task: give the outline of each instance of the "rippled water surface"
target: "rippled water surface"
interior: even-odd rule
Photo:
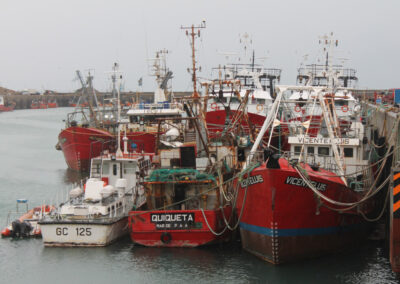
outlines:
[[[135,247],[128,238],[105,248],[45,248],[40,239],[20,240],[0,239],[0,283],[199,283],[399,283],[391,271],[385,243],[369,242],[354,250],[299,263],[277,266],[270,265],[241,250],[240,244],[234,244],[193,249],[169,249]],[[15,199],[20,198],[28,198],[31,208],[44,202],[53,204],[60,200],[74,181],[80,178],[77,174],[67,170],[62,153],[55,149],[58,134],[63,125],[62,121],[72,109],[66,108],[41,110],[20,110],[8,113],[0,113],[0,228],[4,228],[9,210],[15,209]]]

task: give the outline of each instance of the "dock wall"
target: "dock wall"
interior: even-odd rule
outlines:
[[[13,94],[7,94],[3,95],[5,100],[5,104],[8,105],[15,103],[15,109],[29,109],[31,105],[32,101],[37,100],[52,101],[56,100],[59,107],[65,107],[69,106],[69,102],[77,98],[80,94],[72,93],[56,93],[41,95],[31,95],[15,93]],[[132,92],[125,92],[121,94],[121,101],[124,102],[128,101],[130,102],[143,101],[151,101],[154,95],[154,92],[144,92],[139,94]],[[174,97],[190,96],[192,92],[174,92]],[[97,97],[100,102],[109,93],[96,93]]]

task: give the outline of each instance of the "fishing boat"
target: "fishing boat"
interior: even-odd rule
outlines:
[[[245,110],[248,120],[242,120],[249,134],[250,129],[260,129],[272,104],[274,95],[274,85],[280,80],[281,70],[276,68],[266,68],[261,64],[255,62],[255,53],[253,49],[252,57],[250,59],[245,57],[238,60],[241,63],[231,63],[223,67],[215,68],[219,74],[219,78],[214,81],[218,82],[239,80],[241,88],[238,93],[229,86],[222,88],[217,83],[214,89],[205,96],[207,107],[206,119],[208,126],[211,135],[221,131],[228,122],[240,115],[237,110],[249,92],[250,93]],[[244,45],[244,51],[248,49],[247,43],[249,36],[246,32],[241,40]],[[250,61],[252,63],[242,63]]]
[[[105,150],[112,150],[111,148],[115,146],[113,133],[109,131],[110,128],[117,129],[117,124],[115,110],[105,112],[97,111],[97,98],[92,83],[93,77],[89,72],[86,82],[83,79],[81,73],[77,70],[77,75],[82,85],[82,95],[77,102],[78,107],[73,112],[68,114],[65,123],[65,128],[59,134],[56,149],[62,151],[66,162],[69,168],[73,170],[87,172],[89,171],[91,158],[99,155]],[[107,123],[103,125],[103,117]],[[86,107],[79,105],[86,105]]]
[[[196,123],[197,117],[191,117],[186,120],[186,127],[178,127],[170,130],[160,137],[157,154],[153,159],[154,166],[151,172],[145,179],[135,198],[135,209],[129,213],[129,224],[131,240],[136,244],[151,247],[195,247],[229,240],[230,232],[227,228],[231,218],[232,204],[225,199],[222,194],[230,192],[229,187],[223,183],[223,178],[231,177],[235,170],[237,153],[235,147],[218,143],[207,145],[199,141],[205,141],[197,136],[194,129],[186,128],[190,124]]]
[[[39,103],[39,109],[47,109],[48,107],[48,103],[44,100],[40,100]]]
[[[38,100],[32,100],[30,107],[32,109],[40,109],[40,104]]]
[[[38,223],[39,219],[46,215],[50,214],[53,209],[54,211],[54,206],[44,205],[30,209],[28,209],[28,199],[17,199],[16,211],[10,211],[7,216],[7,225],[1,232],[2,237],[22,238],[37,237],[41,237],[41,229]],[[26,207],[25,212],[22,212],[19,207],[25,205]]]
[[[15,107],[15,103],[11,104],[12,105],[5,106],[5,101],[3,96],[0,96],[0,112],[2,112],[13,111]]]
[[[301,127],[289,137],[290,152],[279,155],[268,148],[259,154],[257,152],[264,132],[269,128],[279,123],[272,115],[268,116],[247,159],[247,167],[251,168],[250,172],[236,181],[240,186],[237,204],[237,211],[241,212],[240,227],[242,246],[245,250],[273,264],[289,262],[326,254],[356,243],[365,238],[368,227],[365,216],[373,210],[374,202],[370,199],[382,188],[377,186],[368,158],[370,150],[365,142],[368,132],[360,121],[354,120],[346,133],[341,133],[332,118],[332,113],[326,101],[332,101],[331,91],[320,87],[302,87],[278,86],[278,96],[272,107],[273,111],[279,109],[282,95],[286,91],[309,91],[315,94],[314,100],[320,104],[325,122],[326,128],[315,137],[308,136],[308,125]]]
[[[47,104],[47,108],[57,108],[58,106],[57,102],[54,98],[54,100],[48,101]]]
[[[111,147],[115,146],[117,123],[116,119],[118,111],[123,110],[120,123],[124,124],[127,131],[128,143],[129,151],[143,151],[149,153],[154,153],[155,141],[157,134],[157,119],[167,117],[180,117],[184,112],[179,104],[166,101],[166,94],[168,87],[168,82],[172,77],[172,72],[167,69],[165,65],[165,56],[166,52],[161,51],[156,54],[156,58],[152,60],[153,75],[156,77],[157,85],[154,95],[154,103],[148,103],[138,102],[130,107],[123,108],[115,103],[115,96],[117,92],[115,84],[118,74],[118,66],[114,66],[112,75],[113,87],[113,98],[106,104],[99,107],[90,81],[88,81],[88,87],[81,79],[85,96],[88,98],[92,97],[96,107],[90,104],[87,109],[80,108],[73,113],[69,114],[65,129],[59,134],[59,140],[56,148],[62,150],[68,166],[72,169],[78,171],[88,171],[89,167],[90,158],[100,154],[102,150],[101,145],[107,147]],[[91,144],[95,140],[102,141],[107,141],[108,143]],[[159,131],[165,131],[168,129],[162,129]],[[86,102],[91,102],[87,98]],[[86,113],[90,110],[90,114]]]
[[[118,123],[117,149],[114,153],[102,147],[101,155],[91,159],[90,176],[83,187],[76,187],[70,191],[68,200],[60,205],[52,215],[41,219],[39,223],[42,229],[43,241],[45,246],[106,246],[128,233],[127,221],[128,212],[133,208],[134,202],[133,197],[138,189],[140,178],[144,176],[151,163],[151,154],[133,153],[128,152],[128,140],[125,130],[123,140],[124,151],[121,150],[121,125]],[[116,120],[120,122],[120,109]],[[118,105],[120,100],[118,91]]]
[[[193,96],[182,101],[187,117],[178,119],[168,122],[164,119],[159,121],[158,129],[162,128],[162,123],[174,126],[167,131],[158,135],[156,145],[156,155],[153,159],[153,167],[151,172],[144,180],[135,200],[135,210],[130,211],[129,218],[130,237],[135,244],[151,247],[196,247],[225,241],[229,240],[232,220],[231,183],[226,182],[238,171],[239,162],[234,131],[228,135],[224,135],[218,140],[211,140],[208,134],[204,111],[204,106],[200,104],[196,83],[195,37],[200,35],[200,29],[205,28],[205,21],[199,26],[183,27],[191,37],[193,66],[192,70],[193,90]]]
[[[357,99],[355,99],[352,93],[352,88],[355,88],[358,79],[356,75],[356,70],[350,68],[346,68],[341,64],[335,63],[334,50],[338,45],[338,40],[334,39],[333,33],[320,38],[319,42],[322,47],[322,53],[321,58],[326,64],[311,64],[303,65],[298,69],[297,82],[299,86],[304,86],[329,87],[332,91],[330,95],[334,98],[330,107],[337,117],[340,128],[344,130],[350,126],[349,118],[353,116],[358,116],[361,108]],[[320,128],[323,114],[320,105],[313,106],[310,102],[312,102],[315,94],[311,94],[308,90],[294,90],[286,99],[287,108],[290,113],[290,121],[297,121],[302,122],[310,120],[312,111],[312,118],[311,125],[309,129],[309,135],[314,136],[318,133]],[[281,129],[285,132],[287,129]]]

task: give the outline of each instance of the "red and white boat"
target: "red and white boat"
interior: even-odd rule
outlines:
[[[40,104],[38,100],[33,100],[31,103],[31,104],[30,108],[33,109],[40,109]]]
[[[226,227],[222,219],[231,217],[231,207],[227,206],[223,208],[224,214],[219,208],[215,209],[213,208],[218,205],[198,206],[203,201],[198,201],[197,206],[191,206],[186,203],[174,210],[170,208],[163,210],[142,210],[149,207],[144,207],[130,213],[129,221],[130,235],[133,242],[137,244],[149,247],[194,247],[228,241],[230,236],[230,231],[226,229],[223,234],[217,236],[214,232],[222,232]],[[164,196],[166,188],[175,186],[179,190],[187,190],[190,192],[196,189],[205,190],[212,188],[215,184],[212,179],[207,180],[190,180],[174,182],[173,181],[149,182],[145,182],[144,186],[148,188],[161,188],[160,192],[160,196]],[[162,207],[160,201],[155,198],[157,206]],[[212,195],[204,195],[204,198],[212,198]]]
[[[234,90],[232,85],[225,88],[219,88],[217,87],[207,94],[207,109],[206,116],[207,126],[211,136],[214,136],[216,132],[222,132],[225,126],[234,120],[234,118],[242,114],[236,112],[245,99],[249,92],[250,92],[245,110],[248,119],[242,121],[243,126],[249,134],[249,128],[260,129],[273,102],[274,86],[280,79],[281,73],[281,69],[271,68],[266,68],[259,64],[255,64],[254,53],[253,51],[252,64],[229,64],[223,68],[224,76],[214,82],[239,81],[241,86],[240,90]],[[222,72],[221,68],[217,71]]]
[[[256,153],[264,132],[276,122],[273,116],[268,116],[248,158],[248,166],[255,168],[241,180],[236,181],[241,185],[236,210],[243,213],[240,222],[240,231],[243,248],[261,258],[275,264],[299,260],[336,251],[363,238],[368,227],[363,217],[373,209],[374,205],[370,198],[376,191],[372,171],[367,159],[369,150],[367,145],[363,143],[368,133],[361,122],[354,120],[349,130],[344,134],[334,135],[336,129],[332,125],[330,110],[323,95],[330,92],[322,88],[308,87],[278,87],[279,92],[272,109],[276,111],[279,107],[283,92],[290,90],[306,90],[315,92],[322,110],[322,114],[327,126],[326,134],[319,133],[317,137],[308,136],[308,126],[300,128],[289,137],[290,153],[280,156],[267,149],[264,153],[261,164],[254,165]]]
[[[91,158],[100,154],[104,150],[110,149],[115,143],[114,135],[105,130],[94,127],[89,127],[89,124],[78,125],[76,121],[74,120],[67,122],[69,126],[61,131],[58,138],[60,142],[55,146],[62,150],[66,162],[69,168],[78,171],[88,172]]]
[[[147,176],[137,194],[135,208],[129,215],[129,221],[130,235],[133,242],[140,245],[152,247],[195,247],[229,240],[230,234],[226,222],[230,222],[232,205],[223,198],[223,193],[230,191],[229,187],[208,171],[214,163],[215,172],[224,159],[228,168],[234,169],[236,161],[236,148],[222,145],[207,147],[209,156],[201,156],[197,153],[204,153],[204,145],[196,144],[196,133],[187,129],[184,133],[179,133],[178,129],[171,129],[160,142],[158,146],[159,151],[153,160],[154,168],[149,176]],[[169,137],[176,137],[172,142]]]
[[[131,106],[128,111],[124,114],[119,122],[116,119],[118,111],[121,111],[121,107],[114,103],[112,107],[109,106],[95,107],[89,104],[89,108],[76,111],[68,116],[65,129],[59,134],[59,141],[56,148],[62,150],[66,161],[69,167],[74,170],[81,171],[88,171],[89,168],[90,158],[99,155],[101,151],[107,149],[111,150],[115,144],[118,125],[124,128],[127,137],[129,141],[128,146],[130,151],[154,153],[155,149],[155,141],[158,134],[157,123],[157,119],[167,117],[179,117],[184,113],[178,104],[173,104],[165,101],[165,93],[168,81],[172,76],[172,72],[165,68],[161,65],[164,59],[162,52],[157,55],[154,65],[156,79],[158,84],[154,98],[155,103],[150,104],[144,103],[139,103]],[[86,85],[81,79],[86,100],[90,102],[90,97],[94,97],[92,101],[97,102],[91,82],[92,78],[90,75]],[[115,101],[115,97],[117,93],[115,82],[117,78],[117,66],[114,66],[114,71],[112,76],[113,84],[113,99],[110,101]],[[108,142],[106,143],[91,144],[95,141]],[[167,129],[160,129],[163,132]],[[78,102],[79,106],[83,102]],[[102,149],[101,145],[106,148]]]
[[[39,108],[42,109],[47,109],[48,107],[48,103],[44,100],[40,100],[39,103]]]
[[[44,205],[36,207],[32,209],[28,210],[28,199],[17,199],[17,210],[14,212],[9,212],[7,218],[7,225],[1,232],[1,237],[23,238],[36,237],[41,237],[41,229],[38,223],[39,219],[43,217],[48,214],[55,209],[54,206]],[[19,206],[24,204],[26,205],[26,212],[20,212]]]
[[[58,106],[57,102],[55,99],[47,102],[47,107],[50,108],[57,108]]]
[[[13,111],[15,107],[15,103],[12,104],[8,106],[5,106],[4,96],[0,96],[0,112],[2,112]]]
[[[91,159],[90,176],[83,187],[78,187],[70,191],[68,200],[60,205],[52,216],[48,216],[40,220],[43,236],[44,246],[66,246],[79,247],[106,246],[128,233],[128,212],[133,208],[134,200],[140,180],[146,173],[151,164],[152,154],[138,153],[128,153],[128,139],[125,132],[124,139],[117,139],[117,151],[110,152],[102,147],[101,155]],[[121,128],[118,124],[117,137],[121,136]],[[120,109],[118,109],[117,121],[120,121]],[[119,106],[120,96],[119,91],[117,101]],[[122,152],[121,140],[125,146]]]
[[[229,240],[231,231],[236,227],[232,225],[232,183],[228,182],[240,168],[243,155],[239,154],[237,138],[241,138],[236,128],[232,129],[229,134],[217,139],[211,139],[207,134],[206,125],[202,115],[196,116],[192,109],[201,109],[194,100],[194,105],[185,105],[188,117],[180,119],[181,123],[176,119],[165,123],[171,125],[173,122],[175,127],[170,129],[163,135],[159,135],[156,146],[158,150],[153,160],[153,169],[150,175],[146,177],[137,195],[135,210],[131,211],[129,218],[130,234],[133,242],[144,246],[169,247],[195,247]],[[246,150],[242,149],[242,153]]]

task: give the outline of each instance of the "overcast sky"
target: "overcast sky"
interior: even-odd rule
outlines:
[[[143,89],[149,91],[154,90],[154,79],[148,76],[147,57],[152,57],[155,51],[164,48],[172,51],[167,60],[170,68],[174,73],[173,86],[175,91],[191,91],[191,78],[186,69],[191,65],[189,40],[181,29],[181,25],[200,24],[204,18],[208,27],[202,31],[197,50],[202,71],[199,75],[203,77],[211,77],[211,68],[227,62],[221,52],[242,52],[238,34],[250,33],[257,57],[267,57],[264,65],[283,69],[281,84],[295,84],[297,70],[305,54],[309,54],[307,63],[314,63],[319,51],[318,37],[332,32],[340,42],[335,54],[337,58],[346,58],[345,66],[357,69],[360,88],[400,88],[400,0],[337,0],[333,1],[315,0],[282,0],[276,1],[256,0],[147,0],[143,1],[121,0],[0,0],[0,86],[16,90],[31,88],[39,90],[48,89],[60,91],[69,91],[80,87],[75,78],[75,70],[95,69],[95,88],[102,90],[109,90],[108,72],[116,60],[125,77],[125,90],[137,91],[139,78],[143,77]]]

